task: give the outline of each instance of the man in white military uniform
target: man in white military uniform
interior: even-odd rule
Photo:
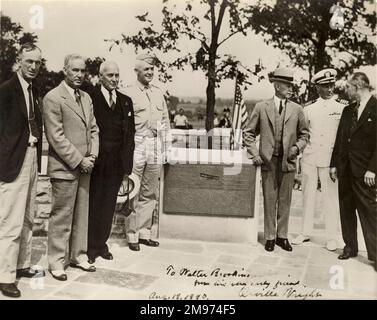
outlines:
[[[320,71],[313,76],[312,81],[316,88],[320,97],[313,103],[304,108],[304,113],[309,126],[309,130],[310,136],[308,144],[303,152],[302,161],[303,195],[303,218],[302,233],[292,240],[292,243],[297,245],[310,240],[309,236],[312,230],[313,224],[313,219],[316,207],[317,183],[319,178],[321,183],[322,205],[321,210],[325,219],[326,247],[329,250],[336,250],[338,246],[337,239],[338,239],[339,213],[338,186],[331,181],[329,174],[329,167],[336,136],[338,126],[343,109],[345,105],[337,101],[333,93],[337,72],[333,69],[325,69]]]
[[[138,176],[141,183],[139,195],[136,196],[132,204],[132,212],[129,216],[127,235],[128,245],[131,251],[140,251],[139,243],[149,246],[156,247],[160,244],[151,239],[152,216],[157,202],[158,181],[163,161],[163,154],[167,147],[167,143],[171,141],[170,134],[170,121],[165,99],[161,90],[156,86],[151,83],[154,73],[155,56],[148,54],[143,54],[136,57],[135,71],[137,76],[136,83],[126,88],[125,93],[132,99],[133,103],[135,123],[135,147],[134,156],[133,173]]]

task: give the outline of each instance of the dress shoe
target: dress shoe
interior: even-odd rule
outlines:
[[[304,243],[305,242],[311,241],[309,237],[302,234],[301,234],[299,235],[295,238],[292,240],[292,244],[296,245],[300,245]]]
[[[37,270],[29,268],[26,268],[22,269],[17,269],[16,273],[16,277],[19,278],[24,277],[29,278],[40,277],[44,277],[45,275],[45,274],[44,270]]]
[[[67,275],[64,270],[50,270],[50,272],[53,278],[59,281],[67,281]]]
[[[326,249],[330,251],[334,251],[338,248],[337,241],[333,239],[328,241],[327,241],[326,245]]]
[[[96,271],[96,267],[92,265],[91,265],[86,261],[84,261],[78,264],[74,263],[70,263],[70,267],[75,268],[77,268],[87,272],[94,272]]]
[[[21,296],[21,294],[20,290],[16,287],[15,283],[0,283],[0,290],[4,296],[13,297],[13,298],[17,298]]]
[[[149,239],[139,239],[139,243],[146,245],[146,246],[157,247],[159,246],[159,242]]]
[[[352,251],[348,250],[344,250],[342,254],[338,256],[338,259],[342,260],[346,260],[352,257],[356,257],[357,256],[357,252]]]
[[[275,240],[267,240],[265,244],[265,250],[270,252],[274,250],[275,242]]]
[[[276,241],[276,245],[280,246],[283,250],[290,251],[292,251],[292,248],[288,240],[289,239],[282,238],[278,238],[277,236]]]
[[[113,260],[113,256],[110,252],[106,251],[108,252],[105,252],[101,254],[100,253],[100,257],[101,257],[106,260]]]
[[[129,249],[133,251],[140,251],[140,248],[139,243],[128,243]]]

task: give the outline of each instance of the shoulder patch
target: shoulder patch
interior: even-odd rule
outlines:
[[[311,100],[305,103],[304,102],[304,107],[306,107],[310,105],[315,103],[315,101],[316,103],[318,99],[313,99],[315,100]]]
[[[342,104],[347,105],[351,103],[348,101],[349,100],[338,98],[336,98],[335,101]]]

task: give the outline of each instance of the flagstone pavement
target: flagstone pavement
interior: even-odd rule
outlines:
[[[18,280],[18,286],[22,293],[22,299],[62,300],[67,299],[120,299],[124,300],[143,299],[187,299],[200,300],[227,299],[231,300],[248,299],[377,299],[377,274],[374,270],[371,262],[367,260],[365,251],[360,251],[358,257],[345,261],[338,260],[337,256],[342,250],[331,252],[324,249],[323,227],[323,219],[317,210],[312,241],[300,246],[293,246],[293,252],[287,252],[278,247],[271,254],[264,250],[262,237],[263,225],[263,208],[260,206],[260,242],[255,246],[249,244],[223,243],[162,239],[158,248],[142,246],[140,253],[128,250],[126,239],[112,238],[108,241],[115,260],[109,261],[98,258],[96,262],[97,272],[90,273],[71,268],[67,269],[68,281],[62,282],[57,281],[47,272],[45,278],[25,279]],[[301,223],[301,192],[294,190],[290,224],[291,237],[298,233]],[[35,237],[33,241],[33,250],[32,259],[34,264],[46,268],[46,237]],[[0,294],[0,299],[8,299]]]

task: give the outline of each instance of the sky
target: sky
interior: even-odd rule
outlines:
[[[130,35],[136,34],[142,25],[134,16],[148,12],[151,19],[157,25],[162,18],[161,11],[162,0],[75,1],[0,1],[2,14],[10,16],[13,22],[18,22],[23,26],[25,32],[34,32],[38,37],[38,44],[42,51],[49,70],[59,71],[63,66],[64,55],[75,52],[91,58],[99,56],[107,59],[116,61],[120,67],[120,75],[122,82],[126,85],[135,81],[135,75],[133,69],[136,55],[133,46],[124,47],[122,52],[116,47],[109,51],[110,45],[103,39],[119,39],[122,33]],[[220,49],[220,53],[230,53],[239,58],[244,66],[253,67],[260,59],[269,72],[277,66],[289,66],[289,59],[279,50],[265,44],[262,37],[258,35],[251,34],[246,37],[236,36],[227,41]],[[205,97],[207,83],[203,72],[189,70],[172,72],[173,82],[165,84],[155,83],[168,90],[171,95],[182,97]],[[244,94],[247,99],[264,99],[273,95],[273,89],[267,79],[249,87]],[[216,90],[217,97],[226,98],[234,98],[234,80],[222,81],[221,87]],[[185,41],[181,43],[182,50],[194,50],[198,45],[196,41]],[[183,9],[184,0],[177,0],[177,10]],[[222,37],[227,31],[225,22]],[[174,57],[164,55],[163,59],[170,59]]]

